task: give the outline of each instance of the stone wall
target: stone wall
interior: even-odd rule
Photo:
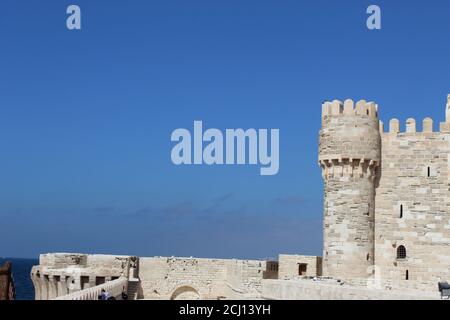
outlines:
[[[40,264],[32,269],[31,275],[35,288],[37,300],[53,299],[62,296],[91,298],[98,288],[97,286],[118,279],[127,279],[127,285],[125,289],[131,297],[139,299],[239,299],[258,298],[261,293],[261,281],[265,278],[277,278],[278,262],[251,260],[161,257],[141,258],[129,256],[94,255],[59,253],[55,254],[44,254],[40,256]],[[132,288],[130,293],[129,289],[130,283]],[[95,290],[86,290],[95,287]]]
[[[440,299],[439,292],[432,293],[417,291],[398,291],[374,289],[363,286],[359,286],[354,284],[338,283],[332,280],[323,280],[319,281],[307,280],[262,280],[262,293],[261,297],[264,299],[277,300],[365,300],[428,300]]]
[[[141,258],[140,262],[139,275],[144,299],[233,299],[251,297],[257,298],[260,295],[261,285],[267,266],[265,261],[225,259],[216,259],[161,257],[155,257],[153,258]]]
[[[15,290],[14,283],[12,275],[12,263],[10,262],[6,262],[2,267],[0,264],[0,300],[14,300],[15,298]]]
[[[407,119],[406,132],[400,132],[399,120],[391,119],[389,132],[382,134],[382,162],[379,185],[376,191],[376,223],[375,227],[376,255],[375,262],[377,275],[387,285],[394,287],[404,287],[421,288],[427,290],[436,290],[438,281],[450,281],[450,134],[446,132],[433,132],[431,119],[426,118],[423,123],[423,130],[416,133],[416,122],[412,119]],[[402,245],[406,252],[406,258],[397,258],[397,252]]]
[[[51,299],[85,289],[90,288],[121,277],[128,278],[137,272],[138,258],[130,256],[95,255],[64,253],[40,254],[40,262],[38,266],[34,266],[31,271],[31,276],[35,289],[35,300],[44,300]]]
[[[306,276],[310,277],[321,276],[322,272],[322,257],[314,256],[297,255],[293,255],[279,254],[279,266],[278,279],[291,279]]]

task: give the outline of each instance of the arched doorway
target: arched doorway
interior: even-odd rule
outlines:
[[[172,293],[170,300],[199,300],[200,296],[198,292],[193,287],[189,286],[182,286],[178,288]]]

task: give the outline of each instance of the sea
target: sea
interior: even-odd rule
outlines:
[[[2,265],[7,261],[12,262],[12,269],[15,288],[16,294],[16,300],[34,300],[34,287],[30,277],[30,273],[32,266],[40,264],[39,263],[38,259],[32,259],[10,258],[4,258],[0,257],[0,265]]]

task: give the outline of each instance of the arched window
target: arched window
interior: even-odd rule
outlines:
[[[406,259],[406,249],[403,245],[399,245],[401,246],[398,246],[397,251],[397,259]]]

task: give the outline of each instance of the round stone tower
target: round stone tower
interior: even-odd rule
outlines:
[[[376,103],[361,100],[354,105],[353,100],[346,100],[345,103],[336,100],[332,102],[325,102],[322,106],[322,127],[320,131],[319,154],[319,163],[322,169],[322,174],[324,181],[324,226],[323,275],[335,278],[347,279],[366,278],[372,274],[372,267],[374,263],[374,229],[375,179],[381,156],[381,139],[379,129],[379,123]]]

